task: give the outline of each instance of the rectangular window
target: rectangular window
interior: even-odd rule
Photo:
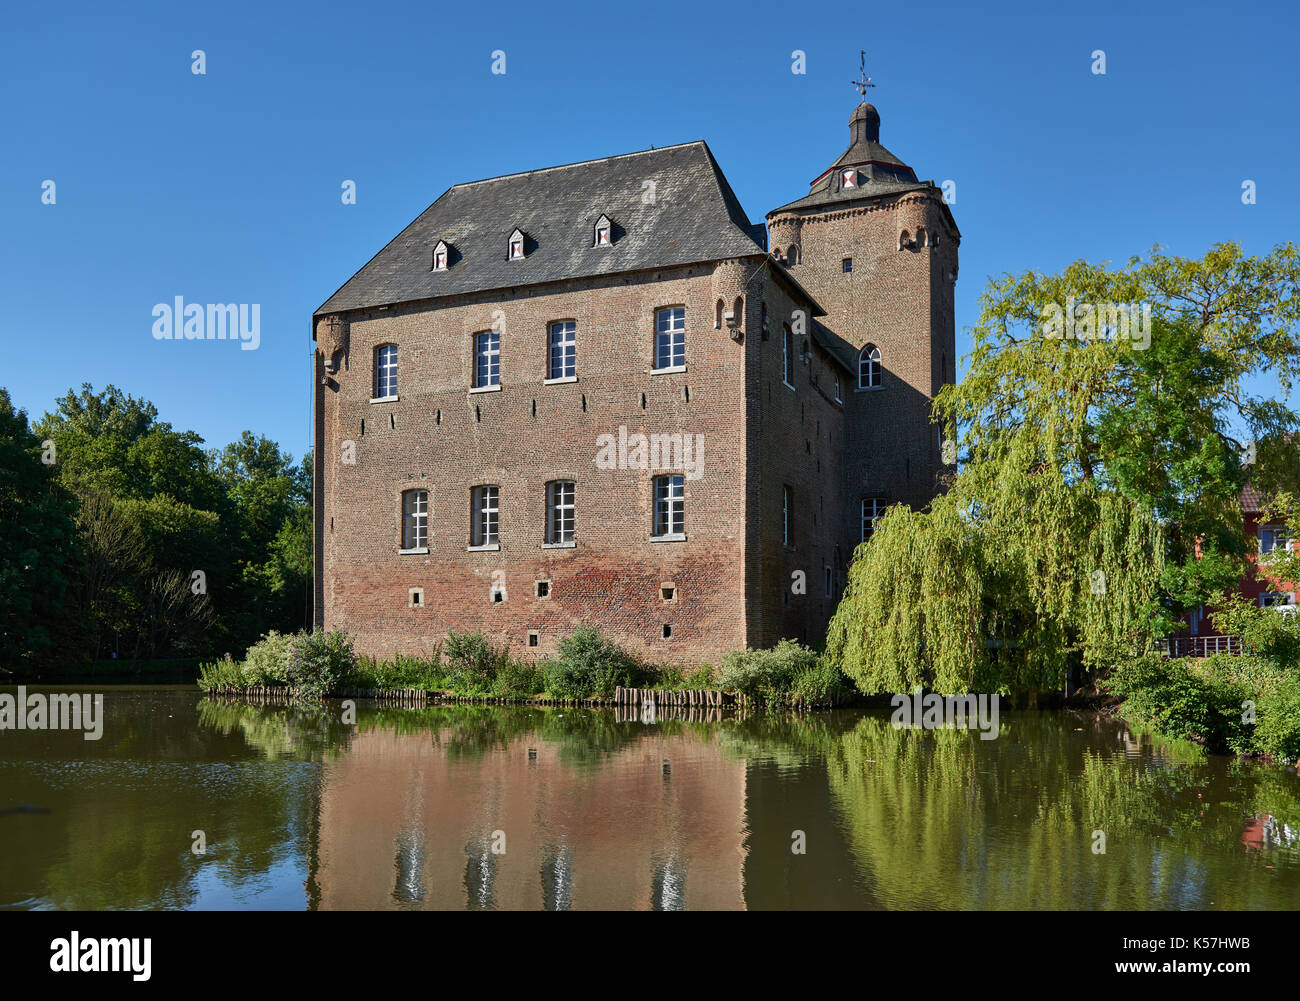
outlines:
[[[842,402],[841,387],[841,382],[840,378],[837,374],[834,378],[834,398],[836,402]]]
[[[825,597],[829,599],[833,597],[833,572],[831,566],[825,566],[824,570],[825,576]]]
[[[884,502],[877,498],[864,498],[861,503],[861,541],[866,542],[873,534],[878,517],[884,513],[885,507]]]
[[[783,544],[789,546],[793,545],[793,495],[792,488],[788,486],[783,486],[782,503]]]
[[[381,399],[397,396],[397,345],[383,345],[375,349],[375,371],[374,396]]]
[[[547,484],[547,514],[546,543],[551,544],[560,544],[575,541],[575,484],[571,481],[556,481]]]
[[[1266,592],[1259,595],[1259,602],[1261,607],[1281,607],[1294,605],[1294,592]]]
[[[842,269],[843,273],[851,273],[853,269],[853,262],[851,257],[842,259]]]
[[[486,485],[473,488],[472,493],[471,528],[471,545],[475,547],[495,545],[499,544],[498,530],[499,520],[499,487]]]
[[[656,316],[655,368],[679,367],[685,365],[685,307],[674,307],[658,310]]]
[[[1259,532],[1259,550],[1262,557],[1278,552],[1289,552],[1292,547],[1292,541],[1288,529],[1284,526],[1273,525],[1262,527]]]
[[[786,324],[783,329],[782,360],[783,383],[792,388],[793,338],[792,329]]]
[[[572,321],[564,321],[551,324],[549,338],[549,379],[571,378],[576,376],[576,323]]]
[[[670,536],[684,534],[684,475],[666,475],[654,477],[654,507],[653,536]]]
[[[475,388],[500,385],[500,332],[493,330],[475,334],[475,354],[474,383]]]
[[[406,550],[428,548],[428,495],[426,490],[407,490],[402,493],[403,517],[402,548]]]

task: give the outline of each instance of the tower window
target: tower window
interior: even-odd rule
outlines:
[[[882,371],[880,350],[872,344],[863,346],[859,359],[859,389],[871,389],[880,388]]]
[[[846,189],[857,187],[857,172],[854,168],[842,171],[842,187]]]
[[[853,261],[851,257],[842,258],[842,269],[843,273],[851,273],[853,270]]]
[[[885,512],[885,502],[879,498],[864,498],[861,502],[861,541],[865,542],[870,539],[875,529],[878,518]]]

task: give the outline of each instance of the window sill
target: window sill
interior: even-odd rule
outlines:
[[[574,376],[551,378],[543,380],[543,385],[553,385],[573,383],[578,382],[578,378],[575,374]]]
[[[429,549],[426,547],[422,547],[418,548],[404,549],[399,548],[398,555],[425,555],[429,554]]]
[[[468,546],[466,552],[494,552],[500,550],[500,543],[491,544],[478,546]]]
[[[576,541],[568,541],[570,542],[550,543],[543,543],[541,549],[569,549],[576,548]]]
[[[371,405],[375,404],[394,403],[400,401],[400,396],[396,395],[391,396],[371,398],[369,401]]]
[[[872,387],[857,387],[854,391],[858,393],[880,391],[885,387],[881,386],[874,386]]]
[[[795,387],[791,384],[783,379],[783,385],[792,391],[795,391]]]
[[[652,376],[677,373],[683,373],[687,371],[687,367],[684,363],[683,365],[663,367],[661,368],[653,368],[648,372]]]
[[[500,384],[496,384],[494,385],[474,387],[470,387],[468,391],[470,395],[480,393],[499,392],[502,388]]]
[[[683,542],[687,541],[687,534],[675,534],[652,536],[648,539],[652,543],[660,543]]]

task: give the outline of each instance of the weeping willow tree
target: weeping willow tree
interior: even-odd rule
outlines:
[[[1272,374],[1285,394],[1300,363],[1300,254],[1288,244],[1261,258],[1246,258],[1230,243],[1194,260],[1154,253],[1118,269],[1076,261],[1057,276],[1028,273],[991,281],[983,297],[967,376],[960,385],[945,387],[936,400],[933,420],[957,437],[960,472],[947,476],[946,489],[924,512],[892,507],[857,552],[827,638],[827,656],[866,692],[905,691],[920,683],[942,692],[1043,690],[1060,686],[1072,664],[1094,669],[1149,650],[1153,638],[1169,633],[1180,613],[1231,587],[1244,569],[1241,493],[1248,480],[1266,490],[1282,489],[1300,467],[1299,418],[1282,402],[1252,393],[1259,374]]]

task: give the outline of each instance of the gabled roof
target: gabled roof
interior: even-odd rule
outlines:
[[[752,226],[704,141],[460,184],[451,187],[315,311],[319,314],[561,280],[765,254],[751,235]],[[619,219],[620,235],[611,247],[592,247],[592,225],[603,213]],[[444,272],[430,270],[431,248],[441,238],[457,248],[457,260]],[[527,234],[531,249],[525,259],[510,261],[502,250],[516,226]]]

